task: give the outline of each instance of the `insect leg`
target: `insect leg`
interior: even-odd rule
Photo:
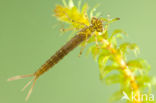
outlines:
[[[101,48],[100,47],[98,42],[97,33],[94,33],[95,39],[95,41],[97,48]]]
[[[81,56],[84,49],[87,44],[88,40],[88,35],[86,35],[86,38],[84,42],[85,42],[85,43],[81,45],[80,53],[79,54],[79,58]]]
[[[74,30],[74,28],[61,28],[60,30],[61,32],[65,32]]]

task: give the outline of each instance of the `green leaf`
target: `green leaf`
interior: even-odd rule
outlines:
[[[82,0],[79,0],[78,3],[78,8],[80,12],[81,10],[81,4]]]
[[[127,33],[122,30],[118,29],[117,29],[115,30],[114,30],[110,38],[114,38],[112,37],[117,36],[117,38],[122,38],[124,33],[124,35],[127,35]]]
[[[106,64],[109,59],[110,56],[107,54],[103,54],[105,53],[101,54],[98,58],[98,62],[99,66],[100,76],[102,76],[103,76],[104,70]],[[102,78],[104,77],[100,77]]]
[[[115,49],[117,46],[117,39],[120,38],[120,39],[123,38],[123,34],[127,35],[126,34],[124,31],[123,31],[119,29],[116,29],[116,31],[115,29],[109,39],[109,41]]]
[[[106,67],[105,66],[110,56],[106,55],[100,55],[98,59],[98,61],[100,68]]]
[[[150,69],[150,65],[143,59],[139,58],[137,59],[128,61],[127,64],[128,66],[134,68],[134,71],[136,69],[140,69],[145,72],[148,72]]]
[[[140,90],[145,91],[145,88],[147,93],[151,93],[152,83],[151,79],[152,81],[151,77],[150,77],[147,75],[138,75],[140,76],[136,76],[136,80],[138,85],[140,88]]]
[[[117,46],[117,42],[116,37],[113,37],[109,39],[109,41],[115,49]]]
[[[98,53],[99,55],[99,48],[96,47],[98,46],[94,46],[89,49],[91,49],[91,53],[92,53],[94,59],[96,60],[97,58]]]
[[[109,100],[111,103],[114,102],[118,102],[116,101],[120,100],[123,95],[122,96],[122,91],[118,91],[114,93],[113,94]]]
[[[97,7],[99,7],[98,3],[97,5],[96,5],[91,9],[90,14],[90,18],[91,20],[93,16],[98,17],[97,15],[94,15],[94,11],[95,12]]]
[[[101,75],[100,78],[102,79],[109,73],[114,70],[118,70],[120,68],[118,66],[114,65],[111,65],[103,67],[103,69],[101,70],[103,70],[102,74],[99,75]]]
[[[103,39],[108,39],[108,31],[107,30],[101,35],[99,36],[102,36]]]
[[[134,51],[134,52],[136,56],[139,52],[140,51],[138,46],[134,43],[130,43],[126,42],[126,43],[121,44],[119,48],[120,51],[124,54],[126,54],[128,49],[129,47],[129,49]]]
[[[68,7],[66,1],[67,0],[62,0],[63,3],[65,7]]]
[[[84,15],[86,15],[88,7],[88,4],[87,3],[83,5],[81,13]]]
[[[106,77],[105,76],[105,81],[107,85],[113,84],[120,83],[123,81],[123,78],[121,74],[112,74],[110,75]]]

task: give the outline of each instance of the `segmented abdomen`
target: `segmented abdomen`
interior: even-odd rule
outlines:
[[[66,55],[76,47],[83,41],[90,37],[91,36],[91,32],[93,32],[93,30],[90,31],[91,27],[86,27],[88,28],[85,28],[76,35],[69,41],[60,49],[48,60],[47,60],[45,64],[42,65],[40,69],[36,71],[34,75],[37,77],[38,77],[42,74],[48,70],[56,64]],[[85,33],[87,34],[84,34]]]

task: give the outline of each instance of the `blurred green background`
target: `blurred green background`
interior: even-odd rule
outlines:
[[[21,74],[29,74],[34,72],[67,41],[70,33],[63,33],[66,35],[60,35],[63,34],[59,30],[62,26],[52,15],[56,4],[62,4],[62,0],[0,0],[0,103],[23,103],[26,95],[29,89],[28,87],[22,94],[20,91],[23,87],[31,78],[10,82],[5,82],[9,77]],[[73,51],[60,62],[49,71],[40,77],[37,82],[28,103],[107,103],[109,98],[114,91],[118,90],[119,85],[114,85],[108,86],[103,83],[99,80],[99,75],[98,66],[96,62],[92,59],[91,55],[85,57],[85,52],[79,59],[78,55],[81,48],[77,48]],[[150,75],[155,75],[156,71],[156,46],[155,48],[156,40],[156,12],[156,0],[81,0],[84,2],[88,2],[90,8],[94,7],[95,4],[100,4],[102,5],[96,9],[99,11],[105,16],[109,13],[113,17],[120,17],[121,20],[113,24],[111,30],[120,28],[127,32],[129,35],[126,40],[137,43],[141,50],[141,54],[138,56],[147,60],[151,66],[151,70]],[[74,0],[75,4],[79,0]]]

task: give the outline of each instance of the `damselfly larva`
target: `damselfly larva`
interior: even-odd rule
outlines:
[[[8,81],[16,80],[28,77],[33,77],[33,79],[28,82],[24,87],[22,90],[24,90],[33,80],[33,82],[32,86],[27,95],[26,99],[27,101],[31,93],[36,81],[41,75],[47,71],[56,64],[66,55],[76,47],[82,42],[86,40],[87,39],[92,36],[92,35],[95,31],[98,32],[103,32],[103,23],[102,19],[100,19],[93,17],[91,20],[91,24],[90,26],[86,26],[77,33],[77,35],[76,35],[61,48],[49,59],[34,73],[29,75],[22,75],[13,77],[8,79]]]

